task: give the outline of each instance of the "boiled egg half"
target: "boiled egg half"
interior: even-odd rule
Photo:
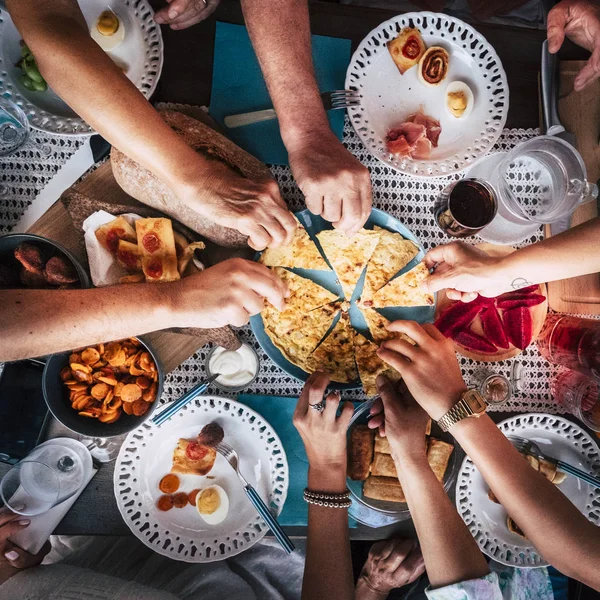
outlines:
[[[448,113],[453,117],[457,119],[467,119],[472,111],[474,103],[474,96],[470,87],[465,83],[461,81],[453,81],[446,87],[446,108]]]
[[[125,29],[123,21],[111,10],[106,10],[99,16],[97,20],[92,26],[90,30],[90,35],[100,46],[106,52],[113,50],[123,42],[125,35]]]
[[[205,488],[198,493],[196,500],[196,507],[202,519],[209,525],[215,525],[221,523],[227,516],[229,509],[229,499],[227,494],[221,486],[215,484]]]

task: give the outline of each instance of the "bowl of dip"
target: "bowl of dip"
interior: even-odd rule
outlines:
[[[241,391],[250,385],[256,378],[258,374],[260,365],[258,356],[255,350],[247,344],[243,343],[238,350],[228,350],[219,346],[214,347],[209,353],[206,360],[206,371],[209,377],[217,373],[221,374],[214,380],[213,384],[222,390],[232,392],[237,392]]]

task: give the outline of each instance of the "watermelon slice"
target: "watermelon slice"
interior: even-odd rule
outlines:
[[[480,353],[491,354],[495,353],[497,349],[495,345],[483,337],[468,330],[464,330],[459,332],[453,337],[454,341],[466,348],[467,350],[471,350]]]
[[[530,310],[527,306],[521,306],[504,311],[503,317],[504,325],[509,341],[516,347],[523,350],[531,343],[533,335],[533,323]]]
[[[545,296],[538,294],[511,294],[510,297],[501,297],[497,300],[496,305],[499,309],[506,310],[522,307],[532,307],[541,304],[546,300]]]
[[[509,347],[509,341],[499,314],[495,306],[491,306],[481,313],[481,319],[483,330],[489,341],[499,348],[508,349]]]
[[[486,309],[493,300],[479,297],[469,303],[464,303],[460,301],[455,302],[448,307],[438,318],[434,324],[444,336],[452,338],[455,333],[469,326],[480,312]]]

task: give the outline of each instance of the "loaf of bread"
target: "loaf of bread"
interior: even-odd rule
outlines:
[[[247,237],[235,230],[221,226],[202,216],[180,201],[172,190],[150,172],[115,148],[111,152],[111,164],[115,179],[125,192],[139,201],[173,217],[201,235],[222,246],[239,247],[246,245]],[[161,115],[173,130],[177,132],[195,151],[210,159],[219,161],[232,169],[235,173],[256,181],[262,181],[271,178],[270,170],[262,163],[209,126],[193,118],[174,110],[160,110]]]
[[[363,486],[363,496],[377,500],[395,502],[406,502],[406,498],[403,491],[402,487],[397,478],[387,477],[381,477],[370,475],[366,480]]]
[[[375,430],[369,429],[367,425],[357,425],[351,428],[348,451],[348,477],[353,480],[359,481],[363,481],[367,478],[373,457],[373,453]]]

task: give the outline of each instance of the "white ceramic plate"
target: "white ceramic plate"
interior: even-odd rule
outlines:
[[[156,509],[156,502],[162,494],[158,487],[161,478],[170,471],[173,451],[179,438],[195,438],[205,424],[215,421],[224,429],[224,440],[238,452],[241,472],[271,508],[276,517],[281,512],[287,495],[288,483],[288,463],[281,441],[268,423],[261,416],[244,405],[229,399],[211,396],[201,396],[161,426],[145,424],[128,434],[117,459],[114,474],[114,489],[118,507],[125,522],[139,539],[156,552],[177,560],[202,563],[222,560],[246,550],[264,537],[268,528],[251,505],[235,472],[223,457],[218,454],[213,468],[207,476],[179,475],[181,483],[179,491],[187,492],[214,484],[220,485],[228,494],[230,503],[228,515],[222,523],[212,526],[206,524],[192,505],[164,512]]]
[[[509,93],[505,72],[495,51],[482,35],[460,20],[440,13],[417,12],[400,15],[383,23],[366,36],[355,52],[347,71],[345,88],[360,91],[361,105],[348,108],[348,114],[356,132],[372,155],[398,171],[415,176],[442,176],[460,171],[474,164],[490,150],[500,135],[506,121],[509,103]],[[433,88],[418,81],[418,67],[414,67],[401,75],[394,63],[386,45],[405,27],[419,28],[427,48],[435,45],[444,47],[450,54],[449,72],[443,82]],[[421,108],[427,114],[439,120],[442,128],[438,147],[433,149],[428,160],[415,160],[393,156],[387,151],[385,141],[388,132]],[[474,95],[474,107],[467,119],[457,119],[448,114],[446,107],[446,88],[452,81],[462,81],[470,87]]]
[[[153,12],[147,0],[77,0],[89,27],[105,9],[111,8],[122,21],[125,27],[125,39],[117,48],[109,53],[119,65],[126,66],[126,74],[146,98],[150,98],[158,82],[163,64],[163,43],[160,28],[153,20]],[[0,94],[18,104],[27,115],[31,127],[48,133],[74,136],[89,135],[94,131],[49,88],[46,92],[33,92],[26,89],[20,82],[21,70],[16,66],[21,56],[20,35],[6,11],[1,11],[0,16]]]
[[[502,506],[489,500],[487,494],[489,488],[468,456],[464,461],[458,477],[456,489],[456,504],[459,512],[479,545],[481,551],[498,562],[509,566],[526,567],[539,567],[548,565],[529,541],[509,531],[506,525],[507,512]],[[544,453],[551,457],[565,461],[595,476],[600,476],[600,452],[597,444],[581,427],[562,417],[546,414],[525,414],[510,418],[498,424],[499,429],[506,435],[515,435],[533,440]],[[600,491],[568,474],[566,479],[558,487],[585,516],[596,525],[600,525]]]

